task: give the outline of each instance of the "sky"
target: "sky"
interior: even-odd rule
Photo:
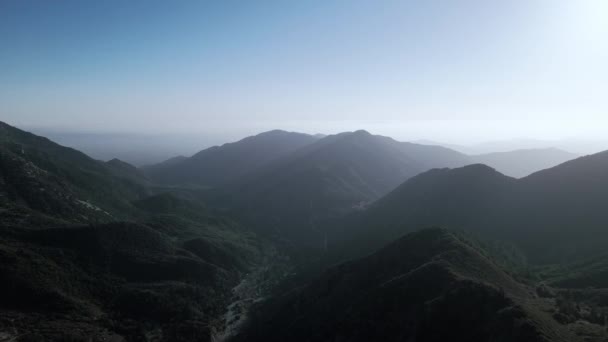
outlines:
[[[358,0],[260,1],[137,1],[66,1],[0,0],[0,119],[16,126],[46,131],[90,133],[207,136],[220,142],[276,128],[311,133],[329,133],[362,129],[408,141],[424,139],[453,143],[474,143],[488,140],[519,139],[602,139],[608,126],[608,0],[520,0],[498,1],[476,0],[362,1]]]

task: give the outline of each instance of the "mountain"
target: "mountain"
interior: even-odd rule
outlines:
[[[24,206],[39,212],[82,222],[95,221],[107,221],[119,217],[129,209],[131,200],[147,195],[145,187],[124,175],[125,165],[118,167],[116,162],[106,163],[95,160],[76,150],[59,145],[45,138],[20,130],[0,121],[0,195],[0,200]],[[119,168],[123,176],[116,176]]]
[[[21,228],[10,233],[0,233],[0,302],[0,322],[12,321],[10,333],[27,336],[35,340],[99,340],[122,337],[128,340],[137,340],[151,334],[159,335],[162,341],[194,341],[190,336],[197,333],[199,341],[211,336],[212,322],[221,317],[230,299],[230,288],[238,284],[241,272],[245,272],[256,259],[258,252],[243,257],[236,250],[228,250],[220,244],[212,250],[217,243],[201,234],[189,240],[176,239],[148,225],[115,222],[99,225],[73,226],[54,226],[38,229]]]
[[[44,136],[57,143],[81,151],[94,159],[106,161],[116,158],[138,167],[155,164],[179,154],[193,154],[199,151],[201,146],[212,146],[226,139],[226,132],[207,130],[204,134],[183,132],[176,133],[166,132],[162,133],[124,132],[81,132],[66,130],[48,129],[33,126],[27,127],[29,131],[40,136]]]
[[[571,152],[582,155],[597,153],[608,149],[608,143],[605,139],[591,138],[563,138],[565,139],[549,140],[527,139],[517,139],[505,140],[489,141],[477,144],[464,146],[454,145],[442,145],[467,154],[484,154],[498,152],[505,152],[526,149],[548,149],[555,148]]]
[[[553,148],[535,149],[518,150],[506,152],[499,152],[470,156],[473,160],[479,163],[487,165],[495,169],[508,176],[519,178],[527,176],[535,172],[553,167],[578,157],[576,154]]]
[[[233,299],[231,289],[259,267],[266,260],[280,260],[273,247],[258,238],[235,221],[211,209],[185,191],[178,192],[150,186],[138,169],[117,159],[106,162],[97,161],[78,151],[61,146],[49,140],[1,123],[0,130],[0,267],[0,339],[35,341],[101,341],[105,340],[210,341],[213,334],[224,329],[226,308]],[[268,283],[273,275],[273,268],[264,263],[264,280]]]
[[[250,323],[236,341],[481,341],[582,341],[584,337],[574,336],[575,326],[561,324],[552,317],[562,315],[553,298],[540,298],[534,290],[500,269],[494,261],[475,244],[451,232],[440,229],[426,229],[400,238],[370,256],[334,266],[307,284],[261,305],[253,314]],[[601,325],[595,325],[601,331]]]
[[[451,167],[465,165],[470,161],[467,156],[442,147],[430,146],[399,142],[387,137],[373,135],[365,131],[357,131],[328,136],[275,161],[237,182],[226,189],[234,211],[247,218],[249,222],[272,234],[299,244],[308,244],[323,248],[323,231],[320,227],[321,222],[360,209],[389,192],[406,179],[435,167]]]
[[[233,143],[228,143],[221,146],[215,146],[201,151],[191,157],[183,159],[172,159],[162,163],[145,167],[143,169],[146,175],[153,181],[164,184],[191,184],[201,186],[214,187],[236,179],[278,158],[286,155],[306,145],[313,143],[318,138],[305,134],[275,130],[249,137]]]
[[[406,143],[360,131],[317,137],[274,131],[201,152],[198,157],[178,158],[141,170],[117,158],[104,162],[1,122],[0,133],[0,340],[182,341],[253,340],[275,341],[378,340],[434,341],[451,340],[488,341],[605,341],[608,312],[607,271],[604,196],[608,190],[608,152],[582,157],[519,179],[506,176],[486,165],[474,164],[469,156],[441,147]],[[150,180],[150,170],[191,170],[179,175],[179,182],[162,185]],[[439,225],[450,229],[427,229],[402,237],[404,233]],[[477,239],[458,230],[468,230],[487,240]]]
[[[351,248],[376,248],[406,232],[433,225],[473,231],[489,237],[511,241],[524,250],[530,259],[539,263],[561,262],[575,258],[588,257],[601,253],[608,242],[608,233],[605,229],[608,213],[603,209],[602,200],[608,192],[608,151],[597,154],[579,158],[520,179],[507,177],[487,166],[473,165],[455,169],[432,170],[406,181],[395,190],[363,212],[353,216],[344,227],[333,234],[335,240],[358,240]]]
[[[517,230],[519,243],[531,250],[548,243],[543,249],[549,259],[559,261],[568,261],[573,258],[603,253],[608,240],[605,223],[608,218],[608,213],[601,204],[608,191],[608,151],[574,159],[550,169],[541,171],[519,180],[510,201],[511,211],[517,214]]]
[[[157,164],[144,166],[143,168],[146,168],[156,166],[169,166],[175,164],[177,164],[189,158],[181,155],[180,156],[176,156],[166,160],[162,162]]]
[[[149,183],[149,182],[145,175],[139,169],[132,165],[116,158],[114,158],[104,163],[108,168],[115,176],[127,179],[137,183]]]
[[[514,187],[518,180],[503,175],[490,167],[480,164],[475,164],[455,169],[434,169],[411,178],[386,196],[374,203],[366,210],[347,219],[344,229],[338,231],[333,234],[338,241],[350,241],[345,245],[360,255],[373,250],[399,237],[406,231],[412,231],[431,226],[438,226],[471,231],[478,231],[492,226],[494,217],[493,213],[496,207],[500,207],[504,200],[504,194]]]

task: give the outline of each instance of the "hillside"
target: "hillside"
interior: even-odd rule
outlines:
[[[0,325],[11,321],[13,333],[37,336],[41,340],[81,340],[88,337],[99,341],[104,336],[121,336],[129,340],[136,340],[144,334],[161,334],[163,340],[190,340],[188,335],[195,331],[203,341],[205,335],[210,336],[213,321],[222,315],[230,296],[228,289],[237,284],[239,279],[238,269],[229,268],[216,257],[189,251],[188,246],[193,242],[175,243],[167,236],[147,226],[129,223],[112,223],[101,225],[60,227],[32,230],[21,230],[8,236],[4,232],[0,236],[0,270],[1,286]]]
[[[552,318],[550,312],[556,310],[551,299],[538,298],[534,291],[501,270],[475,246],[447,231],[439,229],[428,229],[407,235],[369,256],[333,267],[303,287],[292,291],[261,305],[238,341],[479,341],[577,341],[569,326],[562,325]]]
[[[239,141],[209,148],[201,151],[189,158],[173,158],[160,164],[144,167],[143,170],[148,177],[156,182],[164,184],[187,184],[211,187],[217,186],[238,178],[251,172],[273,160],[288,154],[304,146],[314,142],[318,138],[305,134],[274,130],[245,138]]]
[[[112,172],[114,176],[124,178],[132,181],[138,183],[149,184],[149,181],[143,173],[139,169],[132,165],[128,163],[115,158],[105,162],[105,166]]]
[[[541,171],[521,179],[511,200],[513,211],[517,213],[520,235],[527,232],[519,241],[531,250],[542,243],[551,243],[544,248],[549,261],[564,261],[579,257],[585,257],[604,252],[608,239],[608,234],[605,229],[608,215],[601,202],[608,190],[608,151],[578,158],[550,169]]]
[[[322,221],[361,209],[390,191],[405,180],[433,167],[459,166],[468,164],[468,158],[464,155],[444,148],[397,142],[390,138],[373,135],[365,131],[357,131],[328,136],[270,164],[226,189],[234,211],[245,217],[249,222],[271,234],[302,244],[323,248],[324,234],[319,228]]]
[[[579,335],[592,342],[605,340],[606,299],[605,216],[601,201],[608,190],[608,152],[579,158],[519,179],[508,177],[488,166],[470,163],[470,157],[444,148],[400,142],[360,131],[315,138],[313,142],[263,163],[210,190],[195,186],[164,187],[150,181],[143,171],[115,158],[105,163],[3,123],[0,138],[0,274],[0,329],[10,329],[7,339],[22,335],[32,340],[109,340],[208,341],[233,336],[245,327],[237,340],[299,341],[350,340],[479,340],[576,341]],[[452,231],[465,230],[489,239],[484,244]],[[404,233],[438,225],[451,230],[431,229],[401,237]],[[178,158],[164,165],[179,165],[189,159]],[[327,265],[347,259],[352,261],[327,269]]]
[[[431,226],[439,226],[472,231],[478,231],[486,227],[492,227],[493,211],[504,202],[504,193],[510,190],[516,183],[515,179],[505,176],[485,165],[475,164],[455,169],[435,169],[409,179],[389,194],[376,202],[366,210],[349,218],[345,227],[334,234],[336,241],[349,241],[340,245],[356,251],[356,255],[362,255],[364,251],[371,251],[401,236],[405,231],[412,231]]]
[[[117,159],[106,163],[94,160],[75,150],[58,145],[45,139],[2,123],[0,127],[0,252],[0,330],[2,339],[75,341],[86,340],[100,341],[105,340],[206,341],[226,324],[223,316],[232,296],[231,289],[266,258],[277,259],[273,247],[264,243],[233,220],[223,216],[187,194],[149,187],[149,183],[136,168]]]
[[[0,193],[3,201],[25,206],[36,211],[62,218],[82,222],[105,222],[118,218],[125,218],[125,214],[129,209],[131,200],[144,196],[148,193],[143,185],[124,175],[117,175],[116,163],[107,164],[93,159],[76,150],[61,146],[43,137],[37,136],[0,122]],[[121,169],[124,174],[124,164]]]
[[[578,157],[576,154],[571,153],[558,149],[550,148],[544,149],[532,149],[518,150],[506,152],[500,152],[476,155],[470,156],[475,162],[487,165],[506,175],[517,178],[525,177],[535,172],[553,167]]]
[[[588,257],[601,253],[608,240],[608,234],[604,231],[608,215],[601,205],[603,197],[608,190],[608,153],[603,153],[579,158],[520,179],[507,177],[488,167],[480,165],[448,170],[432,170],[409,180],[361,214],[351,217],[345,227],[333,235],[336,240],[359,240],[359,246],[365,244],[376,247],[406,232],[432,225],[475,231],[492,238],[505,239],[517,244],[535,262],[549,263],[583,257]]]

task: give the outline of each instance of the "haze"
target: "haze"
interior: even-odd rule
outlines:
[[[572,151],[582,154],[608,148],[602,136],[607,122],[608,97],[604,96],[608,81],[608,6],[604,0],[566,1],[485,1],[321,1],[291,2],[269,1],[244,4],[217,2],[105,1],[93,4],[76,1],[5,1],[0,4],[0,119],[39,133],[55,132],[57,137],[78,133],[156,137],[157,145],[172,146],[164,155],[193,153],[199,149],[275,128],[312,133],[331,133],[363,129],[405,141],[428,140],[448,144],[471,144],[499,140],[584,140],[596,147]]]
[[[608,342],[608,95],[608,0],[252,0],[248,1],[178,0],[0,0],[0,341],[161,342],[326,342],[331,341]]]

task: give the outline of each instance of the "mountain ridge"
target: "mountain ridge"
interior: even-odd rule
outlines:
[[[502,271],[489,259],[448,231],[434,227],[406,235],[368,256],[332,267],[302,287],[289,292],[260,307],[237,341],[257,340],[272,341],[322,341],[333,340],[366,341],[374,340],[393,341],[413,340],[420,341],[466,340],[477,341],[577,341],[576,337],[547,313],[536,307],[551,307],[552,301],[537,298],[534,291]]]
[[[472,155],[471,158],[479,163],[485,164],[500,170],[503,174],[518,178],[524,177],[544,169],[548,169],[578,157],[579,155],[561,150],[556,148],[544,148],[540,149],[522,149],[504,152],[500,152]]]
[[[202,150],[190,157],[169,160],[158,164],[141,168],[147,176],[156,182],[170,184],[194,184],[204,186],[214,187],[238,178],[279,157],[289,153],[316,140],[313,136],[301,133],[296,133],[279,130],[272,130],[219,146],[215,146]]]
[[[361,130],[353,132],[345,132],[323,138],[267,165],[225,189],[231,202],[227,205],[240,213],[255,226],[266,230],[266,234],[273,234],[300,243],[322,246],[324,232],[319,227],[322,221],[353,211],[381,197],[403,181],[435,165],[448,166],[466,164],[469,159],[464,155],[439,147],[435,148],[412,144],[404,144],[387,137],[373,135],[366,131]],[[424,154],[424,158],[418,156]]]
[[[360,214],[354,216],[350,221],[356,228],[351,233],[357,232],[362,243],[374,236],[378,238],[386,234],[375,246],[397,237],[402,233],[433,225],[469,230],[495,238],[509,240],[521,247],[536,261],[557,262],[566,256],[575,257],[589,256],[601,252],[603,244],[608,242],[608,235],[601,230],[608,217],[601,207],[601,199],[608,189],[608,151],[597,154],[578,158],[520,179],[508,177],[487,166],[473,165],[455,169],[431,170],[407,181]],[[338,240],[350,229],[346,227],[334,234]]]

